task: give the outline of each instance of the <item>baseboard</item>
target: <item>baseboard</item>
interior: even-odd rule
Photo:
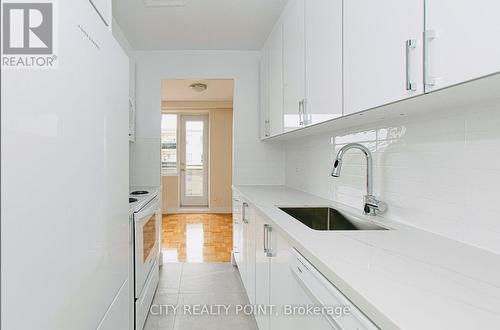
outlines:
[[[210,208],[210,210],[212,213],[232,213],[232,207],[214,207]]]
[[[193,207],[189,208],[185,207],[180,207],[182,208],[167,208],[166,213],[164,209],[162,214],[177,214],[198,213],[206,213],[213,214],[211,213],[224,214],[228,214],[232,213],[232,208],[230,207],[226,207],[204,208],[197,208]]]

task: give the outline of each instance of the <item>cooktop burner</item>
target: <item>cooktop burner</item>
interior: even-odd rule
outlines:
[[[129,203],[133,203],[138,201],[138,199],[134,198],[129,198]]]
[[[133,195],[144,195],[150,193],[147,191],[134,191],[130,194]]]

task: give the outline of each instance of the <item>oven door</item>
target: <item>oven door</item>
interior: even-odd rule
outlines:
[[[149,274],[159,254],[159,227],[157,219],[157,213],[159,209],[159,200],[156,196],[152,201],[148,203],[144,209],[134,214],[134,234],[135,272],[135,298],[139,297],[143,289]]]

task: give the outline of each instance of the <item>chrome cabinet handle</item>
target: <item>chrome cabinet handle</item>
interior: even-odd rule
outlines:
[[[272,243],[271,237],[271,233],[273,229],[271,225],[267,225],[266,236],[266,253],[267,257],[271,257],[275,256],[271,247],[270,247]]]
[[[265,121],[265,136],[268,137],[270,136],[270,120],[268,119],[266,120]]]
[[[307,106],[307,99],[303,99],[302,101],[303,115],[305,119],[303,120],[304,124],[304,126],[311,124],[312,120],[311,115],[312,114],[308,113]]]
[[[417,88],[416,83],[412,82],[411,71],[411,50],[416,48],[416,42],[418,42],[414,39],[408,39],[410,40],[406,40],[406,90],[409,91],[416,91]]]
[[[299,125],[302,126],[304,125],[304,121],[303,117],[304,119],[303,104],[303,100],[299,101]]]
[[[248,220],[246,218],[246,208],[250,205],[246,202],[243,202],[242,205],[242,219],[244,223],[248,223]]]
[[[269,225],[265,224],[264,223],[263,230],[263,252],[266,253],[268,252],[267,245],[267,229]]]

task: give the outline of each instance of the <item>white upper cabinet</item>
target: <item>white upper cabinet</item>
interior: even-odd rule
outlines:
[[[261,52],[261,57],[259,66],[260,86],[260,135],[261,139],[263,139],[270,136],[270,122],[269,118],[270,114],[269,99],[270,94],[269,91],[269,49],[266,45]]]
[[[271,33],[269,40],[269,130],[270,136],[277,135],[283,133],[283,32],[282,25],[278,24]]]
[[[423,41],[424,19],[424,1],[406,0],[350,0],[344,2],[344,100],[344,114],[349,114],[394,102],[423,93]],[[448,0],[448,15],[455,5],[454,1]]]
[[[283,43],[282,34],[283,32],[281,23],[279,22],[272,31],[262,51],[260,65],[261,121],[261,138],[273,136],[283,133]]]
[[[284,13],[283,20],[283,70],[284,104],[284,131],[290,131],[304,126],[304,119],[303,112],[305,96],[305,33],[304,0],[290,0]]]
[[[466,1],[446,0],[432,1],[426,0],[426,60],[427,64],[426,71],[426,91],[431,91],[494,73],[500,71],[500,22],[499,16],[500,10],[500,0],[484,0]]]
[[[342,0],[316,0],[305,2],[305,58],[306,68],[305,72],[306,78],[306,101],[304,105],[306,124],[315,124],[342,116],[342,4]]]
[[[270,137],[347,115],[376,108],[474,79],[500,72],[500,43],[494,41],[500,37],[500,0],[461,1],[447,0],[348,0],[289,0],[264,49],[261,75],[263,79],[263,111],[261,128],[263,137]]]
[[[112,12],[112,4],[111,0],[90,0],[91,3],[106,26],[111,26]]]

